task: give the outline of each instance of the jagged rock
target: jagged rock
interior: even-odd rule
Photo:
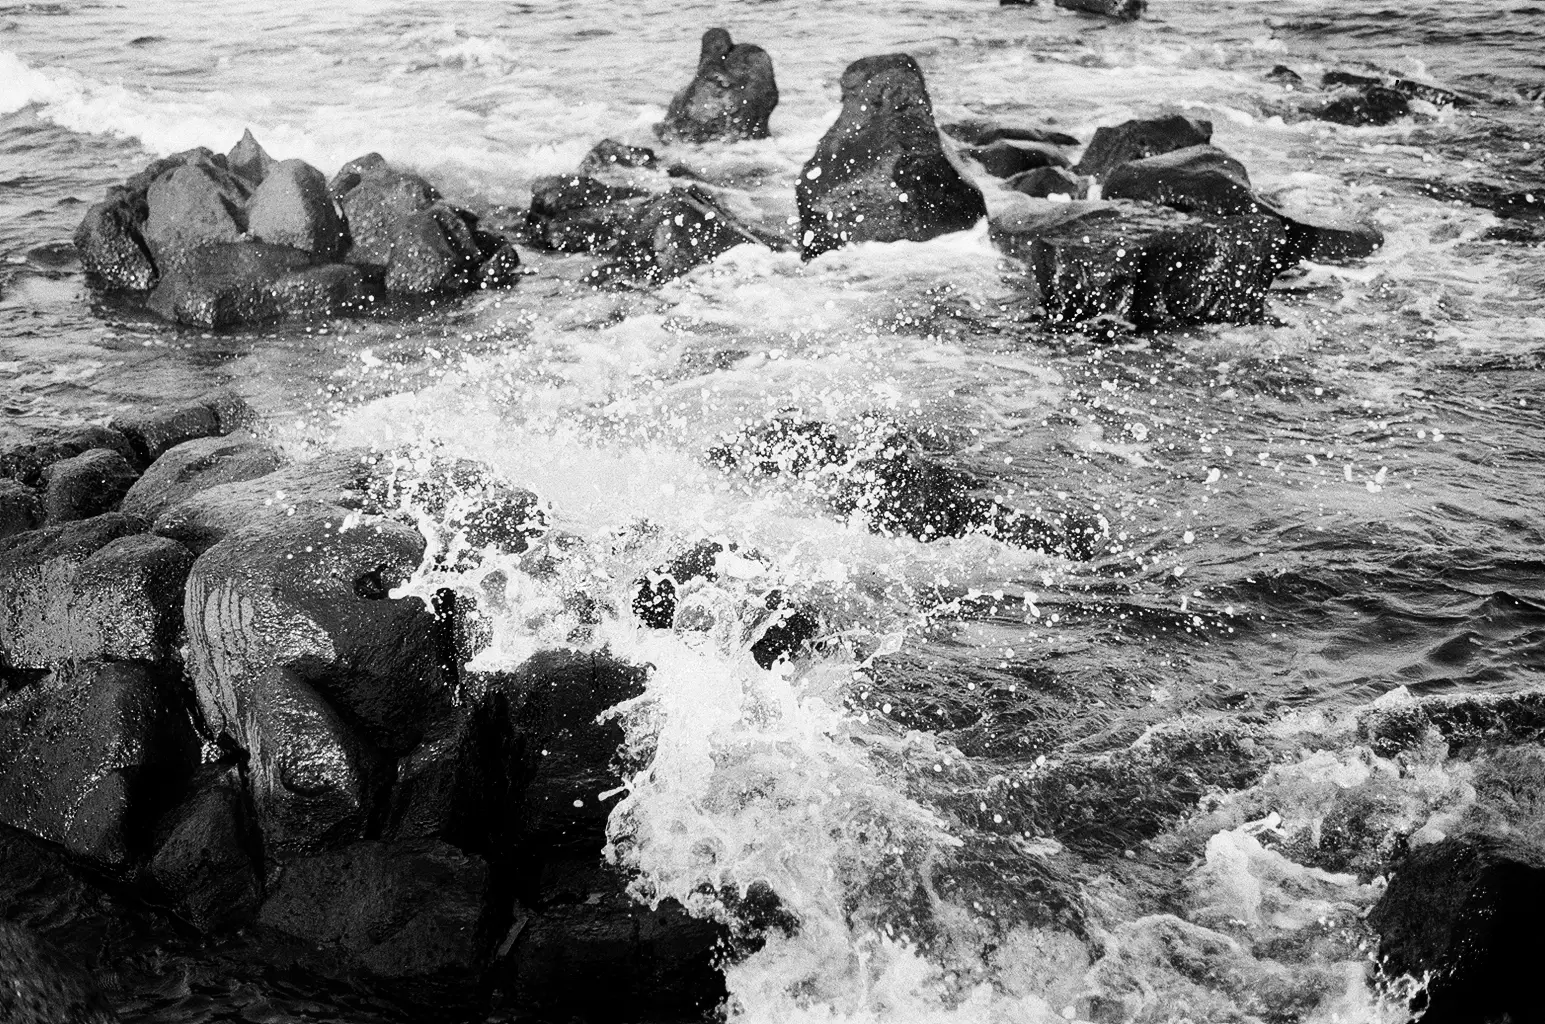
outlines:
[[[140,230],[142,221],[136,217],[132,205],[122,198],[97,203],[89,207],[73,238],[84,272],[110,289],[144,291],[154,287],[157,280],[156,268]]]
[[[0,540],[31,530],[42,524],[43,506],[40,497],[31,489],[14,480],[0,477]]]
[[[230,171],[243,178],[255,188],[262,184],[276,163],[256,140],[249,129],[245,129],[242,137],[227,155],[226,162]]]
[[[1410,114],[1409,102],[1405,94],[1381,85],[1370,85],[1362,89],[1333,99],[1315,113],[1319,119],[1351,126],[1384,126]]]
[[[1473,102],[1470,98],[1440,86],[1415,81],[1388,74],[1373,76],[1333,70],[1322,75],[1322,88],[1349,87],[1361,91],[1376,87],[1388,89],[1410,99],[1414,99],[1440,106],[1468,106]]]
[[[533,243],[547,249],[565,252],[610,252],[615,246],[634,210],[626,201],[646,197],[649,193],[640,189],[608,185],[594,178],[576,175],[540,177],[533,184],[533,197],[527,216],[526,229]]]
[[[1118,126],[1098,128],[1075,169],[1077,173],[1103,180],[1113,170],[1126,162],[1158,155],[1189,147],[1209,144],[1212,136],[1211,122],[1176,114],[1160,118],[1131,120]]]
[[[45,472],[46,488],[44,498],[45,522],[51,525],[92,517],[114,509],[140,475],[121,453],[108,449],[93,449],[79,455],[53,463]]]
[[[125,435],[114,429],[94,425],[44,430],[27,441],[0,452],[0,476],[10,477],[30,486],[42,483],[45,471],[50,465],[94,449],[107,449],[117,452],[133,463],[137,458],[133,445]]]
[[[342,193],[339,201],[352,243],[346,255],[347,262],[384,267],[390,262],[392,243],[398,222],[410,215],[431,206],[441,198],[438,191],[423,178],[415,174],[393,170],[383,162],[375,165],[362,163],[354,170],[345,169],[334,182],[340,185],[354,175],[360,175],[357,184]]]
[[[249,721],[262,710],[249,690],[258,676],[274,665],[294,669],[370,743],[400,755],[415,746],[435,713],[449,705],[453,678],[446,665],[449,640],[442,622],[416,598],[391,599],[388,594],[412,575],[424,554],[424,540],[414,529],[388,521],[349,522],[343,509],[307,501],[287,515],[264,518],[235,531],[200,555],[187,582],[185,614],[189,645],[188,661],[200,709],[212,731],[229,735],[243,748],[252,749]]]
[[[13,667],[42,669],[70,660],[132,660],[161,663],[170,659],[181,620],[181,590],[192,560],[191,552],[172,540],[137,533],[144,521],[114,512],[94,518],[42,529],[0,541],[0,660]]]
[[[985,146],[966,150],[966,155],[980,163],[989,174],[1003,179],[1034,169],[1044,167],[1068,167],[1068,159],[1051,145],[1000,140]]]
[[[1279,83],[1290,89],[1301,87],[1304,83],[1303,77],[1291,68],[1285,65],[1279,64],[1274,66],[1265,76],[1267,80]]]
[[[176,689],[175,677],[165,678],[138,664],[69,662],[40,681],[0,696],[0,820],[62,845],[77,854],[105,864],[120,865],[144,845],[166,790],[197,762],[197,740]]]
[[[97,984],[79,964],[51,947],[29,930],[18,924],[0,921],[0,991],[0,1020],[10,1024],[114,1024],[118,1020]]]
[[[258,841],[239,769],[228,765],[206,765],[194,777],[183,800],[163,817],[149,871],[153,880],[178,913],[204,933],[246,924],[255,914],[264,893],[259,868]]]
[[[405,294],[432,294],[442,292],[461,292],[475,285],[479,266],[484,258],[472,226],[459,211],[443,203],[438,203],[400,218],[391,229],[391,247],[386,272],[386,286],[390,291]]]
[[[191,261],[201,261],[203,257],[194,255],[194,250],[211,243],[240,241],[246,229],[245,203],[251,191],[247,183],[209,160],[195,160],[176,167],[153,182],[147,190],[148,213],[141,233],[163,279],[172,267]]]
[[[197,438],[172,447],[152,464],[124,496],[121,510],[153,521],[166,510],[211,487],[263,477],[279,469],[285,460],[272,445],[248,436],[215,436]]]
[[[1091,202],[1043,202],[1014,209],[993,222],[992,238],[1001,249],[1029,265],[1043,307],[1054,323],[1079,324],[1104,320],[1128,324],[1142,331],[1187,323],[1255,323],[1265,316],[1265,296],[1271,282],[1290,259],[1286,231],[1279,219],[1266,215],[1202,218],[1147,204]]]
[[[805,258],[851,243],[865,241],[925,240],[945,233],[968,229],[986,215],[982,193],[963,177],[943,151],[921,71],[909,55],[897,54],[863,58],[848,66],[842,77],[842,111],[802,170],[796,189]]]
[[[290,862],[280,872],[260,913],[261,923],[330,951],[340,952],[380,977],[436,988],[455,1003],[465,1002],[486,960],[490,939],[486,901],[490,887],[489,870],[482,860],[435,841],[385,843],[369,840]]]
[[[1146,9],[1146,0],[1053,0],[1056,7],[1100,15],[1121,20],[1136,20]]]
[[[1088,180],[1075,175],[1059,167],[1042,167],[1016,175],[1006,181],[1005,185],[1012,190],[1038,198],[1046,198],[1052,195],[1065,195],[1072,199],[1084,199],[1088,192]]]
[[[1545,851],[1521,840],[1474,836],[1453,837],[1416,849],[1397,864],[1387,890],[1368,917],[1368,925],[1381,935],[1379,957],[1382,970],[1389,977],[1430,975],[1418,1007],[1423,1024],[1533,1020],[1538,1017],[1538,925],[1545,912]]]
[[[1053,130],[1020,125],[1006,125],[983,119],[971,119],[940,126],[943,132],[968,145],[985,146],[1002,140],[1048,144],[1055,146],[1077,146],[1079,141],[1075,136]]]
[[[210,328],[256,323],[284,316],[329,316],[369,304],[374,291],[360,268],[336,264],[311,267],[309,254],[295,248],[258,242],[210,243],[198,249],[196,254],[165,272],[147,304],[151,310],[169,320]]]
[[[631,275],[657,281],[677,277],[741,244],[766,245],[765,241],[740,222],[700,186],[676,187],[643,205],[630,223],[619,254],[621,264]]]
[[[596,144],[587,154],[579,166],[579,175],[587,176],[618,168],[631,168],[654,169],[658,166],[659,159],[655,151],[646,147],[630,146],[609,138]]]
[[[285,160],[271,165],[246,205],[247,229],[253,238],[268,243],[293,247],[310,254],[315,263],[327,263],[338,259],[344,249],[345,235],[343,224],[336,211],[324,177],[318,170],[301,160]]]
[[[147,467],[171,448],[193,439],[227,434],[248,422],[252,412],[236,394],[224,390],[211,393],[194,402],[114,417],[110,424],[128,439],[140,465]]]
[[[354,188],[366,177],[377,172],[390,169],[388,163],[379,153],[371,152],[344,164],[328,184],[329,190],[335,201],[340,203],[343,196]]]
[[[665,120],[654,129],[661,138],[669,141],[702,142],[768,138],[768,120],[779,99],[771,58],[760,46],[733,43],[727,30],[714,27],[703,34],[698,68],[692,81],[671,100]]]

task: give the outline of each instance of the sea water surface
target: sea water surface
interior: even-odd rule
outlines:
[[[768,885],[802,926],[727,969],[731,1016],[748,1021],[1396,1021],[1401,1000],[1369,982],[1372,942],[1360,919],[1378,895],[1377,861],[1326,857],[1319,839],[1353,793],[1378,795],[1375,829],[1406,836],[1464,805],[1467,778],[1442,762],[1397,766],[1358,742],[1357,711],[1410,694],[1515,692],[1545,683],[1545,251],[1484,210],[1433,195],[1424,182],[1545,186],[1545,4],[1523,0],[1335,4],[1296,0],[1152,0],[1147,18],[1128,24],[984,0],[804,0],[333,4],[61,0],[0,6],[0,440],[231,385],[262,415],[262,429],[299,455],[344,443],[430,448],[484,459],[538,494],[590,554],[569,577],[611,610],[594,641],[655,668],[645,699],[618,712],[649,764],[612,812],[613,855],[637,874],[640,899],[677,896],[704,914],[727,912],[708,892]],[[597,290],[584,282],[590,260],[522,252],[531,273],[512,290],[444,304],[405,321],[343,320],[214,333],[169,326],[89,292],[67,244],[87,202],[155,156],[203,144],[223,152],[249,127],[275,158],[304,158],[326,172],[371,149],[429,176],[451,200],[476,209],[527,202],[534,177],[571,170],[601,137],[644,144],[714,24],[771,52],[782,97],[767,141],[672,149],[747,212],[773,224],[793,215],[796,173],[838,111],[838,76],[857,57],[904,50],[924,68],[940,122],[975,116],[1054,127],[1086,140],[1097,126],[1174,110],[1206,119],[1264,193],[1373,220],[1387,235],[1382,251],[1354,267],[1309,267],[1278,283],[1265,324],[1108,339],[1048,331],[1025,317],[1023,279],[978,230],[921,244],[861,245],[816,259],[743,247],[659,289]],[[868,533],[784,485],[726,477],[702,456],[726,432],[787,412],[850,426],[867,418],[933,431],[942,459],[980,474],[1011,505],[1076,507],[1108,524],[1107,552],[1080,564],[973,537],[926,544]],[[710,623],[774,586],[822,613],[821,654],[761,671],[734,630],[647,632],[630,615],[629,581],[705,536],[755,549],[769,568],[699,595]],[[1316,83],[1325,69],[1385,69],[1465,91],[1475,105],[1427,109],[1386,128],[1347,128],[1306,117],[1320,97],[1266,77],[1280,63]],[[507,663],[568,638],[571,625],[517,565],[487,663]],[[1009,200],[983,177],[990,207]]]

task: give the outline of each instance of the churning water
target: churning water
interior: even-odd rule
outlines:
[[[677,898],[702,914],[734,914],[717,893],[768,887],[801,926],[727,969],[731,1017],[747,1021],[1399,1021],[1403,1000],[1369,981],[1373,939],[1362,926],[1391,837],[1443,829],[1476,802],[1474,771],[1436,751],[1396,760],[1366,745],[1357,720],[1419,694],[1516,692],[1545,682],[1545,253],[1484,210],[1435,196],[1426,183],[1545,183],[1545,4],[1515,0],[1382,5],[1291,0],[1153,0],[1148,18],[1128,25],[986,0],[803,0],[333,4],[65,0],[0,5],[0,436],[233,385],[296,453],[342,444],[436,448],[485,460],[543,497],[558,528],[584,541],[557,579],[526,577],[517,561],[462,585],[499,590],[491,665],[573,641],[560,593],[578,586],[611,611],[589,642],[655,667],[645,696],[618,709],[641,771],[613,801],[610,854],[636,873],[639,899]],[[644,144],[713,24],[771,52],[782,96],[768,140],[672,151],[766,224],[794,215],[794,176],[838,111],[838,75],[856,57],[905,50],[923,66],[941,123],[975,115],[1052,126],[1086,140],[1097,126],[1174,109],[1208,119],[1263,192],[1373,219],[1387,244],[1359,266],[1311,268],[1277,283],[1266,324],[1105,341],[1027,323],[1020,275],[979,230],[919,244],[861,245],[813,260],[745,247],[656,290],[594,290],[588,258],[525,253],[530,274],[514,289],[441,305],[407,321],[347,320],[210,334],[165,325],[90,295],[67,246],[87,202],[155,156],[203,144],[224,151],[249,127],[270,153],[334,169],[369,149],[422,172],[462,206],[523,205],[535,176],[568,171],[603,136]],[[978,536],[932,543],[874,535],[784,484],[726,476],[703,456],[722,435],[783,411],[840,424],[885,421],[932,429],[943,459],[978,474],[1013,506],[1078,508],[1108,525],[1108,551],[1089,564],[1033,554]],[[1279,63],[1315,82],[1325,69],[1382,67],[1466,91],[1475,106],[1427,109],[1386,128],[1348,128],[1306,118],[1313,99],[1265,77]],[[691,597],[701,630],[648,632],[632,619],[629,582],[702,537],[760,552]],[[766,672],[751,659],[740,617],[774,586],[823,617],[821,653]],[[1011,200],[985,178],[990,208]]]

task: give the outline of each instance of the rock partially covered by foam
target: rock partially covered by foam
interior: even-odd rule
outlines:
[[[727,29],[713,28],[704,33],[698,67],[693,80],[672,99],[665,119],[655,130],[666,141],[702,142],[768,138],[768,120],[779,100],[771,58],[761,47],[749,44],[734,44]]]
[[[1212,136],[1211,122],[1176,114],[1160,118],[1131,120],[1114,127],[1104,126],[1098,128],[1076,167],[1078,173],[1094,177],[1103,181],[1110,171],[1124,163],[1191,147],[1209,144]]]
[[[909,55],[895,54],[862,58],[849,66],[841,77],[842,111],[801,171],[797,191],[804,254],[808,258],[854,242],[871,241],[923,240],[972,227],[987,214],[982,192],[962,175],[944,152],[921,70]]]
[[[1134,20],[1140,17],[1147,8],[1147,0],[1053,0],[1056,7],[1099,15],[1120,20]]]

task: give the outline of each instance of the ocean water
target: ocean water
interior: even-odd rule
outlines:
[[[585,589],[608,613],[591,642],[655,667],[645,697],[616,711],[644,768],[613,801],[610,855],[634,872],[640,900],[676,897],[703,915],[734,915],[721,893],[769,887],[800,926],[726,969],[731,1019],[747,1021],[1400,1021],[1402,988],[1374,980],[1363,914],[1379,895],[1379,854],[1398,838],[1440,835],[1477,807],[1476,766],[1434,748],[1396,757],[1369,744],[1357,723],[1419,695],[1513,694],[1545,683],[1545,250],[1484,209],[1434,195],[1431,184],[1545,189],[1545,5],[1524,0],[1399,4],[1161,0],[1132,25],[988,0],[335,4],[64,1],[0,5],[0,440],[231,385],[262,415],[262,430],[301,456],[339,444],[439,450],[482,458],[543,497],[557,526],[584,541],[555,583],[501,564],[492,666],[572,640],[557,587]],[[592,260],[523,252],[529,272],[512,291],[440,304],[404,320],[343,320],[214,333],[171,327],[87,289],[67,245],[86,203],[153,157],[202,144],[223,152],[249,127],[274,157],[303,157],[327,173],[370,149],[429,176],[451,200],[478,210],[527,202],[534,177],[569,170],[603,136],[646,145],[673,91],[690,78],[702,30],[717,24],[771,52],[782,97],[769,140],[668,150],[726,190],[736,210],[775,227],[794,214],[794,177],[837,112],[840,71],[860,56],[904,50],[924,68],[940,122],[975,116],[1054,127],[1086,140],[1097,126],[1176,110],[1214,122],[1215,142],[1246,163],[1258,188],[1297,206],[1371,218],[1386,234],[1383,250],[1355,267],[1306,267],[1273,290],[1267,324],[1108,339],[1049,332],[1025,320],[1023,275],[978,230],[918,244],[859,245],[812,261],[744,246],[659,289],[596,290],[583,282]],[[944,460],[977,473],[1012,505],[1078,509],[1108,525],[1107,552],[1082,564],[971,537],[928,544],[873,534],[782,484],[725,477],[703,455],[725,433],[788,411],[839,424],[887,420],[934,431]],[[1472,106],[1427,108],[1387,128],[1346,128],[1306,116],[1324,97],[1267,79],[1279,63],[1316,82],[1325,69],[1385,69],[1464,91]],[[701,538],[721,538],[761,554],[691,597],[697,629],[646,631],[630,615],[630,580]],[[774,586],[822,615],[821,653],[765,672],[750,659],[747,613]],[[1324,835],[1355,806],[1378,807],[1336,857]],[[984,177],[991,209],[1015,201]]]

